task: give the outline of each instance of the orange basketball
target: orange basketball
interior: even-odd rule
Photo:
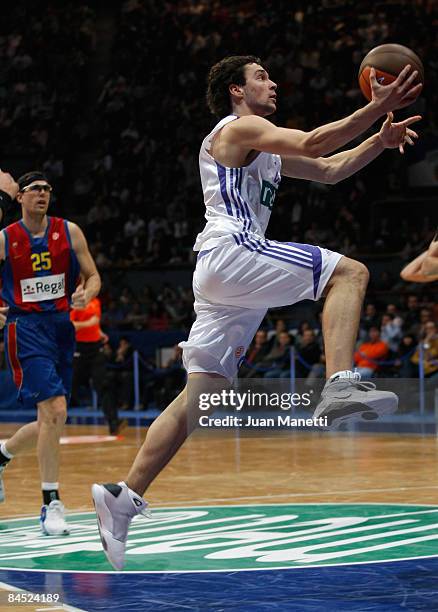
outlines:
[[[360,89],[369,102],[372,98],[371,89],[369,78],[371,66],[375,68],[377,81],[383,85],[387,85],[394,81],[403,68],[409,63],[413,70],[418,70],[418,75],[413,84],[424,83],[424,67],[419,57],[410,49],[402,45],[396,44],[385,44],[376,47],[369,52],[363,60],[360,66],[358,76]]]

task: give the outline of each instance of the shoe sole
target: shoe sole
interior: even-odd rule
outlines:
[[[105,502],[103,489],[100,485],[94,484],[92,486],[92,497],[97,519],[97,524],[100,538],[104,552],[109,563],[117,570],[123,569],[124,563],[118,564],[110,558],[108,550],[108,541],[112,541],[114,539],[110,532],[103,526],[105,521],[105,520],[112,521],[112,516]]]
[[[41,525],[42,534],[45,536],[50,537],[54,537],[65,536],[70,535],[70,530],[63,530],[62,532],[58,533],[50,533]]]
[[[44,526],[44,525],[40,519],[40,523],[42,534],[49,537],[58,536],[70,535],[70,531],[69,529],[65,529],[61,532],[57,533],[49,533]]]
[[[391,405],[376,407],[371,407],[366,404],[358,402],[352,402],[350,405],[340,401],[340,408],[331,408],[324,416],[324,411],[319,417],[327,416],[327,426],[323,429],[338,429],[341,424],[345,422],[351,423],[360,422],[367,422],[374,421],[383,416],[395,413],[398,407],[398,403]]]

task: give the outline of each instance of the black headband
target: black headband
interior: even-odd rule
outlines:
[[[37,171],[32,171],[34,172],[29,172],[25,174],[18,179],[19,190],[22,191],[26,187],[35,181],[44,181],[48,183],[47,177],[41,172]]]

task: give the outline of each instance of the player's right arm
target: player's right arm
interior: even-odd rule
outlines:
[[[335,184],[351,176],[366,166],[386,149],[398,148],[403,154],[405,142],[413,146],[414,139],[418,138],[418,134],[408,126],[420,120],[422,116],[415,116],[398,123],[393,123],[393,114],[388,112],[388,116],[379,133],[372,136],[353,149],[341,152],[331,156],[314,159],[302,156],[282,157],[281,173],[286,176],[314,181],[329,184]]]
[[[309,132],[293,129],[278,127],[261,117],[253,115],[243,116],[237,121],[233,121],[222,130],[224,143],[248,151],[253,150],[276,154],[283,156],[301,156],[315,158],[321,157],[342,147],[371,127],[374,122],[382,116],[396,108],[400,108],[414,101],[421,89],[421,85],[411,86],[418,74],[416,70],[410,74],[410,66],[406,66],[394,82],[386,86],[379,85],[375,78],[375,72],[371,71],[371,85],[374,99],[368,104],[345,118],[317,128]]]

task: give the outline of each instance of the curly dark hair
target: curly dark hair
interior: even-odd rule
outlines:
[[[223,117],[230,113],[231,109],[231,105],[229,88],[230,84],[245,85],[244,67],[249,64],[254,63],[261,64],[261,60],[257,56],[247,55],[245,56],[230,56],[223,59],[212,67],[209,72],[207,82],[207,104],[211,112],[219,117]]]

